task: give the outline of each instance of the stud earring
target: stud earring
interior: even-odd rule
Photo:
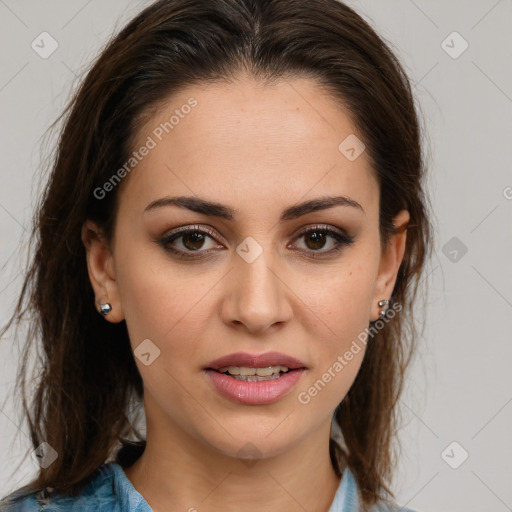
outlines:
[[[383,319],[385,318],[389,309],[390,300],[382,300],[378,302],[378,306],[382,308],[382,307],[387,306],[386,309],[382,310],[380,313],[380,318]]]
[[[104,316],[106,316],[112,309],[112,307],[110,303],[101,304],[101,303],[97,306],[99,306],[99,310],[98,311]]]

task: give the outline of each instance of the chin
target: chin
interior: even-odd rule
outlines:
[[[300,441],[297,430],[289,430],[284,428],[278,432],[281,427],[275,428],[279,423],[278,421],[274,426],[264,431],[260,428],[256,429],[252,429],[248,427],[242,429],[239,424],[236,429],[230,430],[229,424],[224,426],[228,432],[237,432],[237,435],[232,437],[226,432],[221,429],[221,435],[212,439],[210,430],[208,438],[204,438],[204,442],[220,452],[225,456],[245,460],[254,460],[274,457],[280,455],[288,450]]]

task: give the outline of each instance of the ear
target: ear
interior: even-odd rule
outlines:
[[[109,246],[104,237],[102,231],[94,222],[87,220],[82,227],[81,237],[86,250],[87,265],[90,281],[94,291],[95,296],[96,308],[99,312],[99,304],[110,303],[113,309],[104,318],[113,323],[118,323],[124,319],[124,313],[123,313],[116,280],[113,256]]]
[[[371,316],[370,321],[375,321],[379,319],[382,308],[377,305],[379,301],[385,299],[389,300],[392,294],[396,281],[399,269],[405,252],[407,227],[410,217],[408,210],[401,210],[393,220],[393,224],[397,230],[397,233],[389,237],[387,248],[382,253],[371,308]]]

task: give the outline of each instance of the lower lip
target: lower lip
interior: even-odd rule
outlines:
[[[211,382],[220,394],[239,403],[250,405],[260,405],[275,402],[284,396],[293,388],[304,372],[306,368],[301,368],[282,374],[279,378],[264,381],[248,382],[239,380],[225,374],[220,373],[214,370],[204,370]]]

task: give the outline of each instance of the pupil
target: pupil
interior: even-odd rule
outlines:
[[[183,236],[183,242],[186,247],[190,249],[200,249],[203,244],[204,240],[204,236],[200,233],[196,232],[192,233],[188,233]],[[192,246],[185,241],[188,241],[191,240]],[[196,247],[192,244],[196,244],[197,243],[200,245]]]
[[[316,232],[312,232],[306,239],[313,240],[313,245],[315,245],[311,248],[322,248],[325,243],[325,234]]]

